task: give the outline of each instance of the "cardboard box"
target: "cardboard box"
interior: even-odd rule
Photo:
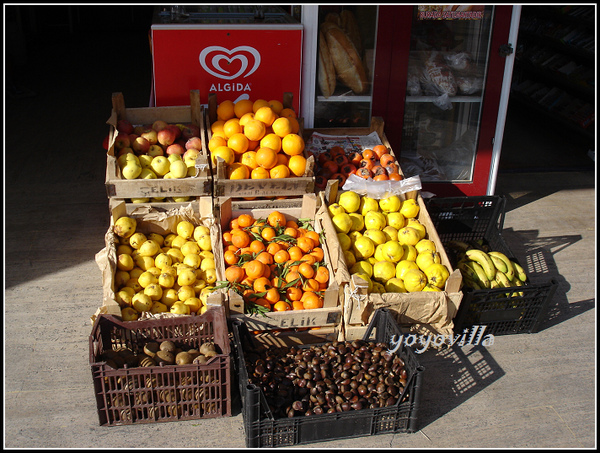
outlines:
[[[190,106],[131,108],[125,108],[123,93],[113,93],[112,98],[113,109],[107,123],[110,127],[109,136],[109,148],[107,154],[107,163],[105,183],[108,197],[112,197],[124,199],[162,197],[198,197],[212,194],[212,178],[208,161],[208,154],[205,140],[203,107],[201,105],[198,90],[191,90],[190,95]],[[117,122],[121,119],[126,119],[134,125],[150,125],[155,121],[160,119],[172,124],[193,124],[199,127],[203,144],[201,152],[196,161],[196,176],[177,179],[136,179],[128,180],[123,177],[118,163],[114,145],[117,135]]]

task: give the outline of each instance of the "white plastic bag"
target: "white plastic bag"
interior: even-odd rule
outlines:
[[[380,199],[393,195],[400,195],[412,191],[421,190],[421,181],[418,175],[407,178],[400,181],[392,181],[388,180],[382,181],[375,181],[371,178],[365,179],[351,173],[341,188],[346,191],[353,191],[360,195],[365,195],[371,198]]]

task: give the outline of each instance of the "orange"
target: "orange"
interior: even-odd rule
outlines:
[[[226,280],[233,283],[234,282],[238,283],[242,281],[245,277],[245,273],[244,269],[236,265],[233,265],[226,268],[225,273]]]
[[[297,238],[297,246],[305,253],[309,253],[315,246],[314,241],[310,238],[306,236],[302,236],[302,237]]]
[[[242,132],[238,132],[229,137],[227,141],[227,146],[231,148],[236,154],[242,154],[248,150],[249,146],[249,140]]]
[[[250,140],[249,143],[249,150],[254,151],[259,147],[260,143],[258,140]]]
[[[272,127],[274,133],[278,136],[282,138],[291,133],[292,133],[292,127],[291,123],[289,119],[284,117],[279,117],[273,122]]]
[[[302,154],[305,144],[303,139],[298,134],[292,133],[282,138],[282,148],[283,152],[290,156]]]
[[[259,298],[255,300],[254,299],[254,304],[270,309],[271,308],[271,304],[265,299],[263,298]]]
[[[247,151],[242,154],[242,155],[239,161],[248,167],[251,170],[255,169],[258,165],[256,162],[256,152],[254,151]]]
[[[239,227],[239,223],[238,218],[234,218],[229,221],[229,227],[232,233],[233,233],[233,230],[241,229]]]
[[[304,235],[309,238],[313,240],[314,244],[314,246],[318,246],[320,243],[321,238],[320,237],[319,233],[313,230],[308,230]]]
[[[217,157],[221,157],[225,162],[226,165],[230,165],[234,162],[235,158],[235,154],[233,150],[226,146],[218,146],[211,154],[211,158],[213,165],[217,166]]]
[[[273,227],[282,226],[282,227],[286,225],[287,221],[285,214],[275,210],[270,213],[267,218],[267,223],[271,226]]]
[[[227,167],[227,174],[228,178],[232,180],[245,179],[250,179],[250,169],[245,165],[241,163],[237,162],[233,162],[232,164]]]
[[[232,243],[231,242],[232,235],[230,231],[227,231],[223,233],[223,241],[224,245],[228,245]]]
[[[269,253],[265,250],[259,252],[255,259],[259,260],[260,261],[264,264],[266,265],[270,265],[274,263],[274,257]],[[257,241],[261,242],[262,245],[262,241]]]
[[[290,176],[290,171],[289,167],[283,164],[280,164],[270,169],[270,178],[273,179],[281,179],[286,178]]]
[[[329,281],[329,273],[328,269],[324,266],[319,266],[316,271],[315,274],[314,278],[320,283],[328,283]]]
[[[303,310],[304,308],[304,306],[302,302],[300,301],[292,301],[292,310]]]
[[[304,281],[302,288],[305,292],[310,291],[316,292],[320,290],[320,285],[318,281],[317,281],[313,278],[309,278]]]
[[[264,268],[265,264],[255,259],[245,263],[242,267],[245,271],[248,278],[252,279],[256,279],[262,276],[264,272]]]
[[[233,109],[234,109],[234,113],[237,118],[241,118],[244,115],[248,113],[253,113],[253,106],[254,102],[248,99],[241,99],[236,102],[235,103]]]
[[[302,257],[304,254],[303,250],[300,247],[296,246],[292,246],[287,250],[291,260],[295,261],[299,261]]]
[[[295,287],[291,287],[286,289],[286,296],[289,300],[294,301],[300,301],[301,298],[303,294],[303,291],[299,288]]]
[[[238,261],[238,256],[232,250],[228,250],[224,252],[224,259],[227,265],[233,265],[237,263]]]
[[[233,245],[239,248],[242,248],[247,246],[251,243],[250,236],[245,231],[238,229],[234,229],[236,230],[232,230],[232,232],[231,241]]]
[[[261,293],[266,291],[270,288],[272,288],[271,280],[268,278],[264,277],[260,277],[253,281],[253,288],[256,293]]]
[[[224,126],[225,122],[224,120],[217,120],[211,124],[211,131],[214,135],[215,132],[222,131]]]
[[[254,113],[252,112],[250,112],[243,115],[239,118],[240,125],[244,128],[246,124],[249,120],[254,119]]]
[[[306,161],[305,157],[300,154],[290,156],[288,163],[289,168],[291,173],[295,176],[300,177],[304,176],[306,169]]]
[[[229,120],[235,116],[234,105],[233,101],[229,100],[225,100],[220,103],[217,108],[217,113],[218,119],[225,121]]]
[[[255,253],[260,254],[260,253],[265,251],[266,247],[263,242],[257,239],[255,239],[250,242],[249,246],[252,253]]]
[[[266,133],[266,127],[264,123],[255,118],[246,122],[242,132],[246,135],[249,140],[254,141],[258,141],[262,139]]]
[[[318,262],[315,256],[310,254],[306,254],[304,255],[303,255],[300,261],[305,262],[312,265]]]
[[[237,217],[239,227],[241,228],[245,228],[250,226],[253,225],[254,221],[255,221],[254,217],[250,214],[242,214]]]
[[[267,147],[273,149],[278,154],[281,149],[281,145],[282,141],[280,137],[273,133],[267,133],[260,141],[260,147]]]
[[[273,255],[274,261],[274,262],[279,264],[288,261],[290,258],[289,253],[285,250],[279,250]],[[236,256],[236,260],[237,262],[237,258]]]
[[[296,283],[292,284],[291,287],[301,287],[302,283],[300,274],[296,271],[291,271],[286,274],[285,278],[286,284],[290,284],[295,281]]]
[[[264,298],[270,302],[272,304],[274,304],[280,301],[281,297],[279,292],[278,292],[277,288],[272,287],[268,289],[267,288]]]
[[[286,222],[286,227],[298,229],[299,226],[295,220],[294,220],[291,219]]]
[[[261,237],[267,241],[271,241],[276,235],[276,232],[274,228],[270,227],[265,227],[261,232]]]
[[[213,135],[209,141],[208,145],[209,151],[214,152],[218,147],[223,146],[227,146],[228,140],[222,136],[218,135]]]
[[[284,250],[282,246],[281,245],[274,242],[272,242],[267,245],[267,252],[274,256],[279,252],[279,251]]]
[[[289,236],[295,238],[298,236],[298,230],[295,228],[291,227],[287,227],[287,222],[285,227],[284,234]]]
[[[278,116],[271,107],[267,106],[263,106],[254,112],[254,119],[263,122],[266,126],[270,127],[277,118]]]
[[[252,170],[250,175],[251,179],[270,179],[270,175],[268,170],[262,167],[258,166],[258,167]]]
[[[291,310],[290,304],[284,301],[279,301],[273,305],[273,310],[276,311],[286,311]]]
[[[227,137],[228,138],[229,138],[235,134],[240,133],[242,133],[243,129],[241,125],[239,123],[239,119],[237,118],[232,118],[228,120],[227,120],[223,126],[223,131]]]
[[[317,262],[319,262],[323,261],[324,257],[324,252],[322,248],[320,247],[314,247],[312,251],[309,253],[317,259]]]
[[[254,101],[253,106],[253,110],[254,114],[259,108],[270,105],[269,104],[268,101],[267,101],[264,99],[258,99]]]
[[[270,148],[265,147],[261,147],[256,153],[256,161],[258,165],[268,170],[276,166],[277,162],[277,152]]]
[[[279,116],[284,107],[282,102],[278,100],[272,100],[268,101],[268,104],[274,112]]]
[[[277,155],[277,165],[283,165],[288,166],[289,160],[288,156],[286,154],[279,152]]]
[[[297,118],[297,115],[293,108],[283,108],[279,114],[280,117],[291,118]]]
[[[292,133],[294,134],[298,134],[300,130],[300,125],[298,120],[294,117],[288,117],[289,120],[291,125]]]
[[[298,272],[304,277],[310,279],[315,275],[315,271],[313,267],[310,263],[306,262],[304,262],[299,265]]]
[[[304,309],[317,309],[323,307],[323,300],[319,295],[314,292],[305,292],[301,300],[303,304]]]

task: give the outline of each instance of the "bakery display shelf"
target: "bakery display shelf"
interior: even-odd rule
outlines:
[[[323,96],[317,96],[317,101],[320,102],[366,102],[371,103],[371,96],[349,95],[334,95],[327,98]]]
[[[454,103],[454,102],[469,103],[477,103],[482,102],[482,96],[454,96],[449,98],[449,100]],[[427,103],[435,101],[439,97],[435,96],[406,96],[406,103]]]

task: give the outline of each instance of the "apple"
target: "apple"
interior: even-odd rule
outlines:
[[[162,147],[159,145],[155,144],[150,146],[146,154],[153,157],[161,155],[160,156],[164,155],[164,151]]]
[[[143,137],[150,143],[150,145],[159,143],[158,142],[158,132],[153,129],[147,129],[140,135]]]
[[[173,176],[174,178],[178,179],[186,177],[188,169],[186,164],[180,159],[176,159],[170,163],[170,172]]]
[[[174,154],[183,155],[185,152],[185,148],[179,144],[177,143],[173,143],[175,144],[169,145],[166,149],[166,153],[167,155]]]
[[[189,139],[193,137],[199,137],[200,133],[200,130],[198,126],[191,124],[193,125],[185,126],[182,130],[181,129],[182,135],[185,139]]]
[[[166,129],[172,130],[175,134],[176,138],[176,140],[180,138],[182,134],[182,132],[180,128],[174,124],[168,124],[166,127]]]
[[[167,156],[168,160],[172,163],[176,160],[182,160],[182,159],[181,155],[175,154],[170,154],[168,155]]]
[[[173,130],[168,128],[163,128],[157,132],[157,137],[158,143],[159,143],[164,146],[168,146],[174,143],[176,139],[176,136]]]
[[[162,120],[156,120],[152,125],[152,129],[158,132],[164,129],[168,126],[168,123],[166,121]]]
[[[155,156],[151,164],[151,169],[159,176],[164,176],[169,172],[171,164],[167,157],[163,156]]]
[[[122,133],[129,134],[133,133],[134,129],[133,125],[126,119],[121,119],[117,121],[117,130]]]
[[[186,150],[187,149],[194,149],[201,150],[202,148],[202,140],[198,137],[196,136],[188,138],[184,146]]]
[[[139,156],[138,157],[139,162],[143,169],[148,168],[150,168],[152,160],[153,160],[153,156],[152,156],[148,154],[143,154]]]
[[[130,161],[123,167],[122,172],[123,176],[128,180],[135,179],[141,174],[142,170],[142,168],[140,164],[133,161]]]
[[[134,154],[134,150],[130,147],[125,147],[127,148],[123,148],[119,150],[118,149],[117,157],[119,157],[124,154],[128,154],[129,153]]]
[[[138,125],[136,126],[135,126],[132,132],[133,134],[140,135],[148,128],[142,125]]]
[[[141,136],[139,136],[135,138],[135,139],[132,143],[132,147],[134,151],[138,154],[142,154],[147,153],[149,149],[151,144],[150,143],[147,139]]]
[[[109,147],[110,135],[106,135],[104,139],[102,145],[105,150],[109,150]]]
[[[114,144],[117,149],[128,148],[126,147],[131,147],[131,142],[129,136],[129,134],[123,133],[119,133],[116,138]]]
[[[185,160],[188,160],[195,161],[200,154],[200,153],[199,149],[191,148],[186,150],[182,157],[184,161]]]

